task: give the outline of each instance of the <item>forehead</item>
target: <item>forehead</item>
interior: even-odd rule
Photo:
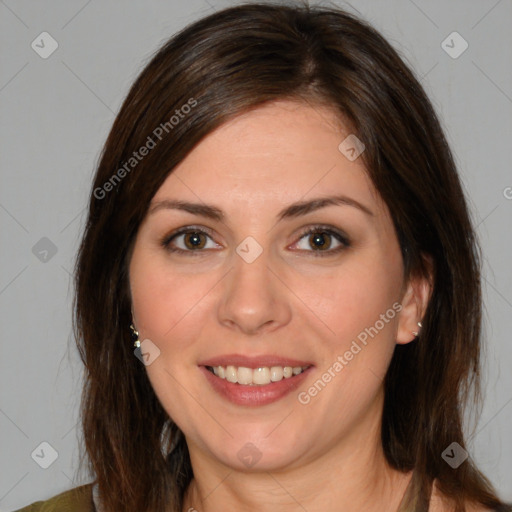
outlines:
[[[351,162],[339,149],[340,143],[350,135],[350,130],[332,110],[325,107],[287,100],[270,103],[238,116],[222,125],[204,138],[171,173],[155,195],[153,202],[169,198],[220,203],[225,207],[235,206],[241,202],[255,208],[277,208],[301,199],[336,193],[348,194],[375,209],[383,206],[360,157]]]

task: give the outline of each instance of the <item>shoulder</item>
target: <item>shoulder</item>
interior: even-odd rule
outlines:
[[[470,503],[466,503],[466,511],[469,512],[512,512],[512,505],[505,503],[500,506],[496,508],[488,508],[480,504]]]
[[[439,489],[437,480],[434,480],[429,511],[430,512],[455,512],[455,507],[452,501],[446,498]],[[464,505],[465,509],[465,512],[512,512],[512,504],[505,503],[497,508],[488,508],[479,503],[467,501]]]
[[[506,503],[502,505],[492,509],[487,508],[480,505],[473,505],[473,507],[469,506],[467,507],[468,512],[512,512],[512,504],[506,504]]]
[[[13,512],[95,512],[92,490],[93,484],[91,483],[71,489],[44,501],[39,501]]]
[[[497,508],[488,508],[480,504],[476,504],[468,501],[465,505],[465,512],[512,512],[512,506],[507,504],[500,506]],[[430,510],[434,512],[455,512],[455,506],[451,503],[446,501],[441,505],[437,504],[437,506],[431,506]]]

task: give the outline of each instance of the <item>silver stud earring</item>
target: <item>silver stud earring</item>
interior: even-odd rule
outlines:
[[[419,332],[417,331],[412,331],[412,333],[415,337],[418,336]],[[417,324],[420,328],[422,327],[422,323],[421,322],[417,322]]]
[[[139,348],[140,346],[139,334],[132,323],[130,326],[130,328],[132,332],[132,336],[134,340],[134,347]]]

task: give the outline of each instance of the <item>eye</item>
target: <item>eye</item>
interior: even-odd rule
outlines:
[[[297,248],[302,251],[310,252],[315,256],[326,256],[337,254],[351,245],[347,236],[335,229],[329,226],[318,225],[310,227],[301,233],[299,241],[291,248]],[[203,249],[214,249],[220,247],[212,239],[212,232],[206,228],[202,228],[191,226],[186,226],[174,232],[162,239],[161,244],[168,252],[178,253],[196,256],[204,252]]]
[[[350,246],[350,242],[347,236],[336,230],[328,226],[319,225],[311,227],[301,233],[300,240],[295,245],[298,249],[312,252],[314,256],[326,256],[336,254]]]
[[[165,237],[161,242],[162,246],[168,251],[178,253],[197,253],[195,255],[200,253],[202,249],[213,249],[219,246],[212,240],[210,232],[204,228],[195,228],[192,226],[187,226],[176,231]],[[210,246],[208,246],[208,238],[211,242]]]

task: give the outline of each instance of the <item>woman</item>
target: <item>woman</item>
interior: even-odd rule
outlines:
[[[431,104],[416,79],[387,42],[368,25],[341,10],[252,3],[223,10],[188,26],[163,46],[134,83],[108,137],[94,181],[87,224],[77,261],[75,329],[86,371],[82,413],[87,461],[96,481],[24,510],[96,510],[104,512],[254,510],[462,511],[509,510],[467,454],[462,429],[463,405],[478,394],[481,312],[479,250],[454,162]]]

